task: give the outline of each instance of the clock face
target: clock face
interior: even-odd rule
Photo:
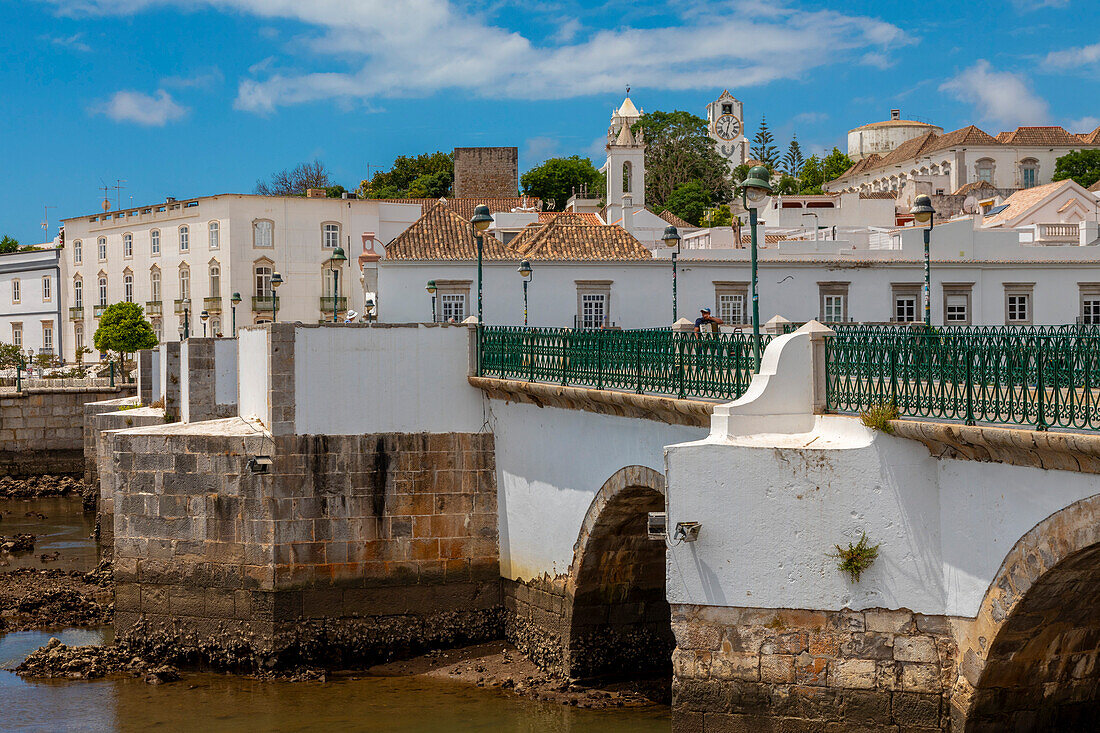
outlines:
[[[722,115],[716,121],[714,127],[714,131],[721,139],[728,140],[732,140],[738,137],[741,132],[741,121],[732,115]]]

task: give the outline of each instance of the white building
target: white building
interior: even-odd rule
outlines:
[[[938,135],[944,134],[942,128],[923,121],[901,119],[901,109],[892,109],[890,120],[865,124],[849,131],[847,141],[847,154],[851,160],[857,162],[870,155],[884,156],[892,151],[908,140],[922,136],[931,131]]]
[[[728,90],[724,90],[718,99],[707,105],[707,115],[708,133],[715,142],[715,149],[727,162],[731,171],[748,160],[749,154],[749,142],[745,135],[745,129],[742,103],[731,95]]]
[[[49,244],[44,244],[38,249],[21,251],[0,255],[0,342],[17,345],[24,353],[39,354],[59,354],[65,343],[60,324],[64,323],[62,316],[62,297],[58,287],[61,280],[61,250]]]
[[[68,318],[64,356],[70,360],[79,345],[90,346],[100,312],[108,305],[122,300],[142,304],[160,340],[177,340],[183,332],[185,301],[190,301],[189,324],[192,335],[205,332],[200,313],[209,313],[205,333],[232,335],[232,294],[239,293],[243,301],[235,308],[236,325],[270,321],[276,304],[279,320],[309,322],[332,318],[333,272],[332,253],[340,245],[348,258],[340,269],[338,316],[350,309],[362,314],[366,288],[359,278],[359,259],[383,252],[385,246],[421,215],[421,205],[368,200],[221,194],[64,219],[65,250],[62,259],[63,297]],[[273,300],[271,282],[273,273],[280,273],[284,281]]]

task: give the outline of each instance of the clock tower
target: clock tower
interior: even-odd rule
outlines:
[[[707,105],[708,134],[714,140],[715,148],[721,157],[727,161],[731,170],[748,159],[748,142],[744,134],[743,112],[742,103],[731,95],[728,90],[724,90],[719,98]]]

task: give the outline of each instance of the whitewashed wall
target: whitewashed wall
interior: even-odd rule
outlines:
[[[214,344],[215,374],[215,400],[217,404],[236,404],[238,395],[237,390],[237,374],[238,370],[237,357],[238,343],[236,339],[226,338],[228,339],[215,339]]]
[[[268,332],[263,328],[244,328],[238,332],[238,414],[244,418],[259,418],[267,427],[271,426],[269,394],[269,355]]]

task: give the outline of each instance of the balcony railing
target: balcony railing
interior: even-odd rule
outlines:
[[[93,316],[98,319],[101,316],[108,306],[105,304],[101,304],[93,306]]]
[[[320,296],[320,311],[331,313],[333,308],[333,296]],[[342,312],[347,310],[347,297],[343,296],[336,297],[337,312]]]
[[[174,302],[174,312],[177,314],[182,314],[184,310],[185,299],[175,299]]]
[[[270,311],[279,305],[279,300],[278,296],[252,296],[252,310],[256,312],[261,312]]]
[[[84,316],[84,308],[80,306],[69,307],[69,316],[71,320],[83,320]]]
[[[1037,242],[1044,242],[1075,243],[1079,241],[1080,235],[1079,223],[1039,223],[1037,226]]]
[[[222,310],[222,298],[219,296],[215,297],[207,297],[203,299],[203,308],[211,313],[220,313]]]
[[[162,301],[147,301],[145,304],[145,311],[148,316],[162,316]]]

